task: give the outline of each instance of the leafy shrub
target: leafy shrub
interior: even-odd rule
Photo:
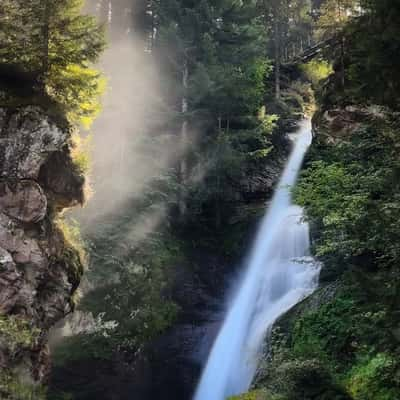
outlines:
[[[80,174],[84,175],[88,174],[90,170],[91,160],[91,155],[92,135],[89,135],[84,138],[80,136],[78,132],[74,132],[71,139],[72,143],[71,150],[71,156],[75,167]]]
[[[86,244],[82,236],[80,229],[79,223],[75,220],[64,216],[59,216],[55,222],[57,227],[62,233],[66,244],[65,248],[70,248],[75,250],[78,254],[82,265],[86,265],[88,260],[87,259],[87,253]]]
[[[295,192],[296,201],[306,208],[307,215],[317,230],[316,245],[317,255],[325,257],[331,255],[345,263],[361,263],[366,267],[376,264],[382,266],[396,265],[400,259],[400,249],[398,237],[398,221],[400,217],[399,181],[397,177],[398,161],[396,138],[398,126],[398,120],[394,115],[392,119],[369,121],[333,147],[321,144],[314,158],[303,173]]]
[[[265,390],[256,390],[240,395],[231,397],[227,400],[283,400],[283,398],[276,396],[271,395]]]
[[[391,400],[400,398],[400,366],[397,360],[385,353],[379,353],[375,355],[363,357],[359,361],[351,370],[348,375],[347,387],[354,400]]]
[[[349,398],[343,390],[335,382],[334,376],[329,371],[321,360],[313,359],[301,360],[303,359],[291,359],[283,362],[270,372],[271,376],[269,378],[273,392],[279,394],[278,398],[290,400],[348,400]]]
[[[307,78],[313,85],[316,89],[321,81],[325,80],[329,75],[333,73],[333,69],[331,64],[324,60],[315,59],[307,63],[300,66],[300,68],[303,72]]]

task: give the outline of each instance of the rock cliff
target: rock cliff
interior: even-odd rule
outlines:
[[[50,365],[47,337],[49,328],[73,309],[72,297],[79,283],[82,272],[82,264],[80,255],[67,240],[57,221],[62,210],[83,202],[84,194],[84,177],[75,169],[71,156],[70,129],[64,124],[54,121],[39,107],[28,106],[21,108],[0,108],[0,371],[0,398],[14,398],[11,393],[18,385],[18,380],[34,387],[46,381]]]

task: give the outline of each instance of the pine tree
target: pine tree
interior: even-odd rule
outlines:
[[[105,46],[104,28],[98,25],[94,18],[81,14],[83,0],[3,0],[0,9],[0,63],[16,66],[24,71],[34,74],[41,89],[62,105],[72,121],[88,123],[98,110],[97,98],[101,90],[102,82],[99,73],[91,68],[91,64],[97,60]]]

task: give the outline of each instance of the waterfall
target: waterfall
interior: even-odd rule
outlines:
[[[309,254],[309,228],[303,217],[303,210],[291,202],[291,188],[296,182],[305,155],[312,139],[310,120],[304,120],[294,138],[294,146],[268,211],[263,220],[250,256],[247,270],[236,294],[229,308],[223,324],[213,346],[195,394],[194,400],[224,400],[230,396],[246,392],[249,388],[256,372],[264,341],[273,324],[279,317],[314,291],[318,285],[319,267]]]

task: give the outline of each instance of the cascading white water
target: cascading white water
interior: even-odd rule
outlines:
[[[304,157],[312,139],[311,126],[310,121],[306,120],[301,125],[298,131],[294,136],[295,144],[269,209],[263,221],[250,257],[247,271],[237,293],[230,306],[220,331],[214,343],[193,400],[223,400],[232,395],[240,394],[248,390],[254,377],[265,338],[275,321],[287,311],[314,291],[318,285],[319,267],[310,256],[309,247],[309,226],[303,219],[303,210],[291,202],[291,188],[296,182]]]

